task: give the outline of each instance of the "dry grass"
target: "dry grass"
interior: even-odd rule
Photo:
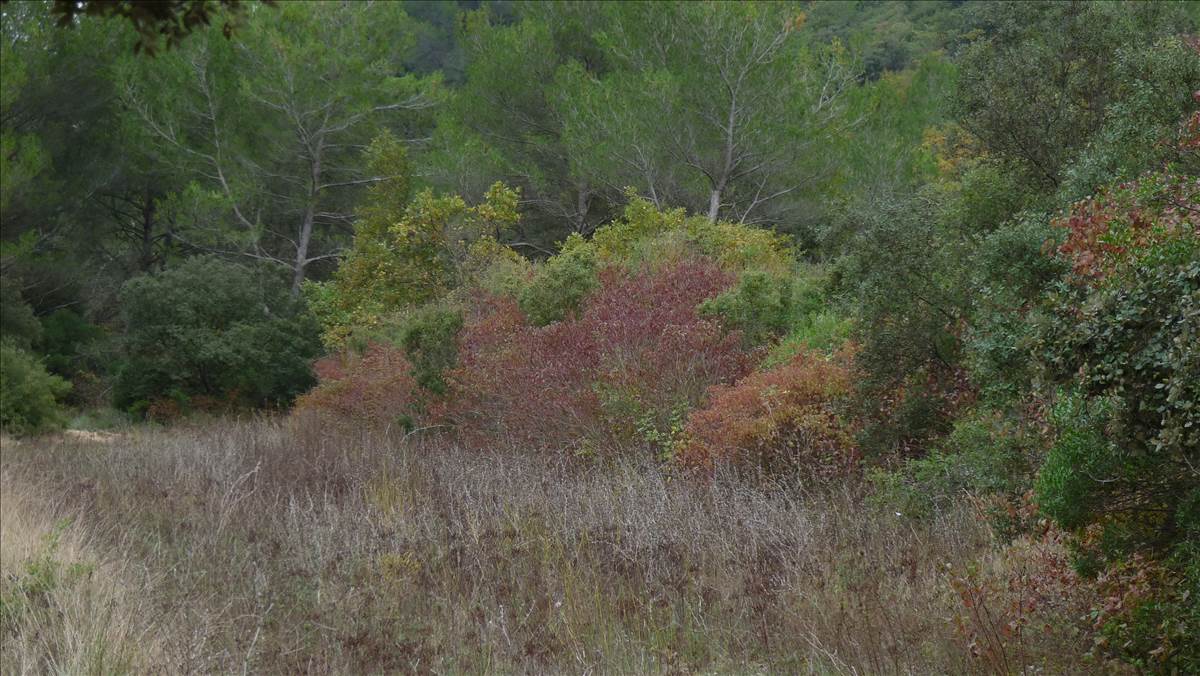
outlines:
[[[60,536],[56,558],[100,563],[85,583],[111,620],[101,641],[122,658],[102,671],[140,670],[147,665],[169,672],[511,672],[964,673],[990,670],[992,663],[973,655],[959,623],[964,607],[949,581],[997,552],[985,525],[967,505],[922,523],[866,508],[850,488],[818,494],[720,476],[704,484],[671,476],[655,465],[626,462],[581,465],[504,450],[478,453],[413,439],[326,438],[269,420],[165,431],[140,431],[106,442],[64,437],[4,447],[5,581],[31,557],[56,515],[35,523],[29,514],[79,515]],[[68,627],[27,627],[24,618],[5,628],[5,666],[74,671],[58,649],[20,636],[67,636]],[[1073,672],[1078,654],[1059,646],[1024,649],[1017,671]],[[148,620],[175,630],[146,642],[139,629]],[[41,497],[10,497],[9,485],[27,486]],[[9,555],[10,519],[13,536],[29,544]]]
[[[146,580],[125,561],[100,555],[87,529],[58,505],[45,501],[35,487],[4,472],[0,476],[0,672],[7,674],[42,673],[78,674],[145,671],[159,666],[158,637],[152,635],[151,610],[140,591],[147,587]],[[6,456],[12,440],[4,439]]]

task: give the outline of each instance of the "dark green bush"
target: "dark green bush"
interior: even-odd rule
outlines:
[[[1078,288],[1055,297],[1051,313],[1041,328],[1041,358],[1050,377],[1075,382],[1080,394],[1064,401],[1055,415],[1061,431],[1038,481],[1039,501],[1048,514],[1070,529],[1098,521],[1122,547],[1162,549],[1180,538],[1184,529],[1178,518],[1182,500],[1200,486],[1195,467],[1200,463],[1200,356],[1200,256],[1184,263],[1152,252],[1130,268],[1128,276],[1116,275],[1096,287]],[[1199,253],[1193,240],[1192,255]]]
[[[877,500],[911,516],[927,515],[954,503],[966,494],[981,496],[1000,496],[1012,502],[1021,495],[1029,484],[1037,462],[1036,439],[1016,418],[992,412],[981,412],[962,417],[938,448],[925,457],[907,461],[895,471],[878,471],[871,476],[878,489]]]
[[[76,312],[68,309],[59,309],[41,319],[42,331],[41,349],[45,354],[45,364],[50,371],[64,377],[72,378],[82,369],[87,368],[86,357],[82,352],[104,334],[101,328],[89,322]]]
[[[402,325],[400,333],[400,345],[413,366],[413,377],[420,386],[435,394],[443,394],[446,388],[444,373],[456,365],[458,352],[457,337],[463,325],[463,316],[460,310],[435,305],[425,307],[417,311]]]
[[[1115,509],[1120,504],[1111,500],[1120,492],[1112,483],[1118,481],[1125,483],[1135,479],[1129,474],[1140,468],[1129,463],[1136,458],[1129,457],[1105,436],[1105,426],[1112,407],[1105,402],[1088,402],[1076,393],[1061,398],[1053,410],[1052,421],[1057,428],[1056,439],[1041,468],[1035,486],[1035,495],[1041,510],[1065,528],[1079,529],[1111,507]]]
[[[124,360],[115,383],[115,403],[123,409],[141,409],[156,400],[169,397],[185,405],[190,397],[201,395],[240,405],[285,405],[314,383],[310,362],[319,353],[318,327],[299,301],[289,296],[283,281],[271,275],[207,256],[191,259],[170,270],[129,280],[120,293],[125,333],[123,344]]]
[[[1035,186],[1058,187],[1064,169],[1104,125],[1106,113],[1134,98],[1145,88],[1123,68],[1122,55],[1151,50],[1160,36],[1180,31],[1181,27],[1194,25],[1182,10],[1182,3],[978,3],[972,8],[971,27],[979,31],[959,55],[959,77],[954,106],[960,123],[980,140],[988,154],[1000,160],[1012,174]],[[1188,84],[1179,80],[1171,86],[1186,96]]]
[[[966,366],[984,396],[993,402],[1015,402],[1025,396],[1036,375],[1036,361],[1029,358],[1037,333],[1028,319],[1027,310],[1046,289],[1061,278],[1067,267],[1061,260],[1047,254],[1047,242],[1056,243],[1061,233],[1047,222],[1048,218],[1040,214],[1023,213],[992,231],[982,240],[976,258],[976,281],[975,308],[971,322],[964,332]]]
[[[1126,46],[1116,54],[1115,71],[1123,84],[1123,95],[1107,107],[1103,124],[1065,173],[1060,195],[1063,201],[1073,201],[1094,193],[1101,186],[1132,178],[1141,172],[1152,168],[1175,155],[1174,144],[1161,142],[1175,136],[1179,120],[1193,108],[1192,93],[1200,89],[1200,56],[1183,35],[1167,36],[1148,46]]]
[[[27,350],[38,343],[42,336],[42,328],[29,304],[23,299],[19,289],[19,281],[9,278],[0,278],[0,337],[18,347]]]
[[[758,271],[751,271],[743,274],[735,287],[701,304],[698,309],[701,315],[718,316],[726,327],[741,331],[744,341],[750,346],[760,345],[787,332],[793,318],[792,279]]]
[[[32,434],[59,426],[64,421],[59,401],[70,389],[70,384],[61,378],[47,373],[42,363],[32,354],[11,341],[6,339],[0,341],[0,428],[17,435]]]
[[[551,258],[538,270],[528,286],[521,292],[519,300],[521,308],[533,325],[542,326],[564,319],[578,308],[585,296],[598,286],[596,255],[593,248],[585,245],[579,237],[567,240],[561,253]]]

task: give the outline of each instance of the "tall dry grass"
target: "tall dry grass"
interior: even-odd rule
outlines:
[[[59,500],[47,500],[38,488],[4,471],[0,473],[0,672],[7,674],[45,673],[84,674],[145,672],[162,666],[159,642],[163,637],[151,618],[158,614],[142,593],[152,582],[129,561],[104,554],[110,547],[97,545],[97,534]],[[13,440],[3,439],[6,455]]]
[[[865,506],[852,487],[810,494],[797,487],[718,476],[707,483],[681,479],[653,464],[622,460],[582,464],[502,449],[481,453],[443,445],[435,439],[326,436],[274,420],[159,431],[139,430],[109,444],[62,438],[5,447],[0,459],[5,478],[5,576],[36,555],[40,535],[23,535],[24,553],[8,554],[9,523],[33,514],[73,514],[55,555],[85,561],[98,561],[96,607],[110,608],[104,642],[124,657],[111,670],[153,668],[171,672],[373,673],[544,672],[956,673],[995,671],[970,645],[961,597],[950,582],[995,558],[996,546],[976,511],[965,504],[921,523]],[[1034,639],[1010,665],[1014,671],[1085,672],[1074,638],[1063,634]],[[61,650],[18,638],[42,631],[65,636],[65,627],[25,627],[5,628],[5,665],[55,665]],[[9,485],[27,486],[40,497],[9,499]],[[12,533],[44,533],[56,516],[38,526],[13,526]]]

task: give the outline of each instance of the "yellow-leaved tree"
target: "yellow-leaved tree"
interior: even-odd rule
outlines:
[[[356,329],[378,327],[387,317],[435,300],[458,285],[471,243],[483,237],[498,238],[518,222],[518,192],[500,183],[494,184],[477,206],[470,206],[458,195],[439,195],[426,188],[409,198],[407,162],[402,143],[388,135],[375,140],[368,153],[375,174],[392,177],[371,187],[356,224],[353,246],[342,260],[332,280],[322,283],[309,283],[306,288],[310,306],[324,327],[323,340],[329,348],[341,348]]]

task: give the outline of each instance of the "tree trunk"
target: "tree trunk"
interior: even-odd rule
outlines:
[[[141,239],[140,246],[139,269],[142,273],[150,271],[154,263],[154,219],[155,207],[152,193],[148,188],[144,194],[142,208]]]
[[[718,215],[720,206],[721,194],[721,188],[714,188],[710,194],[710,202],[707,216],[710,221],[716,222]]]
[[[310,174],[310,188],[307,203],[296,246],[296,256],[293,271],[293,278],[291,292],[292,297],[298,297],[301,291],[308,261],[308,251],[312,235],[321,182],[321,163],[323,143],[319,140],[313,156]]]
[[[589,209],[590,199],[590,191],[586,183],[577,187],[577,201],[575,217],[575,231],[582,234],[587,234],[587,217]]]
[[[301,291],[306,271],[308,249],[313,227],[313,217],[315,202],[311,202],[306,210],[297,244],[296,255],[293,271],[293,277],[291,291],[292,297],[298,297]]]

